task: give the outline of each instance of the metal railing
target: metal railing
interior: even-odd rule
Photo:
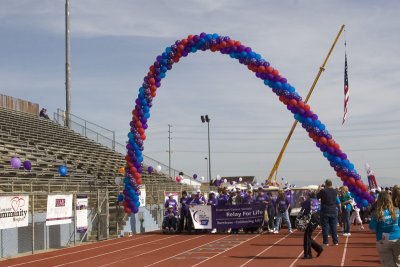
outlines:
[[[82,135],[103,145],[112,149],[113,150],[122,154],[126,154],[126,145],[120,143],[115,140],[115,131],[106,128],[94,123],[88,121],[76,115],[70,114],[70,121],[71,129],[77,133]],[[144,165],[156,167],[157,166],[161,166],[163,175],[164,173],[167,177],[171,172],[171,179],[175,179],[175,177],[179,175],[180,171],[173,168],[169,168],[169,166],[158,161],[150,157],[143,155],[143,159]],[[61,109],[57,109],[57,112],[54,112],[53,117],[56,122],[62,126],[66,126],[65,121],[65,111]],[[199,182],[193,179],[191,176],[184,174],[183,176],[185,180],[188,180],[190,185],[199,185]]]

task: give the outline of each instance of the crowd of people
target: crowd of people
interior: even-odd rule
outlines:
[[[400,266],[400,223],[399,219],[400,213],[400,186],[380,188],[370,190],[376,201],[367,207],[360,208],[354,200],[346,185],[339,188],[334,188],[331,180],[327,179],[316,191],[310,191],[304,196],[299,197],[301,210],[297,219],[305,218],[304,237],[303,243],[305,259],[312,259],[312,250],[316,251],[316,257],[320,256],[326,246],[330,246],[329,236],[332,240],[332,245],[336,246],[339,244],[338,225],[344,237],[351,236],[351,225],[353,224],[360,230],[364,230],[363,224],[369,222],[369,228],[376,232],[377,248],[383,266]],[[166,212],[163,226],[164,230],[179,233],[185,231],[189,233],[195,231],[189,210],[189,206],[200,205],[212,205],[219,206],[258,203],[265,205],[264,223],[261,228],[235,229],[230,229],[226,232],[233,234],[238,233],[241,229],[244,233],[255,232],[260,233],[264,230],[271,233],[279,233],[283,221],[286,225],[288,232],[292,234],[292,224],[289,217],[292,200],[291,188],[281,189],[275,194],[262,188],[243,190],[238,187],[234,189],[219,188],[217,192],[210,192],[207,199],[199,190],[190,195],[184,190],[178,204],[171,193],[165,203]],[[311,236],[317,227],[322,227],[322,244],[318,244]],[[219,229],[212,229],[210,233],[225,232]]]

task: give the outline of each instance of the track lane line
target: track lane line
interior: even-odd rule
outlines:
[[[345,244],[342,258],[341,263],[341,267],[343,267],[345,262],[347,249],[348,239],[349,241],[349,235],[348,237],[347,235]]]
[[[265,249],[256,255],[252,257],[252,258],[241,265],[238,267],[242,267],[246,265],[257,257],[259,256],[273,247],[277,244],[285,239],[290,235],[292,234],[290,233],[288,234],[275,242],[275,243]],[[294,232],[297,230],[292,231]]]
[[[251,238],[244,240],[246,241],[241,242],[238,244],[217,254],[198,263],[191,266],[191,267],[198,266],[200,264],[218,256],[228,251],[253,239],[262,235],[265,232],[261,232],[263,233],[258,234],[255,236]]]
[[[154,265],[170,259],[175,257],[189,252],[195,249],[197,249],[209,244],[216,242],[216,241],[224,239],[230,236],[230,235],[223,237],[207,243],[200,246],[194,248],[190,250],[182,252],[183,253],[176,254],[167,258],[163,259],[158,261],[145,266],[146,267],[152,266]]]
[[[98,255],[85,258],[75,261],[64,263],[59,265],[55,265],[55,267],[64,266],[70,264],[79,262],[94,258],[100,257],[102,256],[111,254],[129,249],[147,244],[148,244],[164,240],[174,237],[175,236],[171,236],[162,239],[158,239],[151,241],[143,243],[138,244],[133,246],[126,247],[121,249],[111,251],[106,253],[98,254]]]
[[[303,250],[292,263],[289,267],[293,267],[294,265],[304,253],[304,250]],[[314,241],[322,231],[321,229],[315,236],[313,239]]]
[[[56,258],[83,252],[105,247],[109,246],[116,245],[141,239],[152,236],[150,235],[140,237],[131,239],[123,240],[120,242],[114,242],[107,244],[85,249],[67,253],[60,254],[43,258],[38,259],[29,261],[27,262],[19,263],[11,265],[7,265],[10,267],[19,266],[37,262]],[[79,248],[81,246],[75,246],[73,247],[56,250],[51,252],[56,252],[60,251],[60,252],[65,249]],[[88,246],[93,245],[95,244],[85,244],[82,246]],[[17,259],[19,258],[13,258],[15,259],[13,260]],[[34,255],[38,255],[40,254],[36,254]],[[32,256],[30,255],[31,256],[26,256],[28,257]],[[14,259],[9,259],[12,260]]]
[[[206,235],[201,235],[193,238],[187,239],[186,239],[182,241],[166,246],[146,252],[130,257],[129,257],[116,261],[102,265],[98,266],[101,267],[108,266],[116,263],[131,259],[137,257],[147,254],[152,253],[155,251],[157,251],[163,249],[179,244],[193,240],[202,237]]]

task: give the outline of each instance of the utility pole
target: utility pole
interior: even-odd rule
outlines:
[[[168,151],[169,155],[169,177],[171,177],[171,129],[172,125],[170,124],[168,124],[168,133],[169,147]]]
[[[70,39],[69,34],[70,36],[69,25],[69,0],[66,0],[65,7],[65,33],[66,39],[65,37],[66,44],[65,42],[66,48],[66,57],[65,72],[66,76],[65,77],[66,99],[66,111],[65,113],[66,127],[71,128],[70,117],[71,109],[71,105],[70,84]]]

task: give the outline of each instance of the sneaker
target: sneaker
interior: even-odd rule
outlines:
[[[215,228],[213,229],[212,229],[211,233],[213,233],[213,234],[217,232],[216,228]]]
[[[275,231],[273,229],[269,229],[269,232],[272,233]]]
[[[293,230],[290,229],[289,232],[290,234],[293,233]]]
[[[280,232],[278,230],[274,230],[273,232],[274,234],[278,234]]]
[[[351,233],[347,233],[347,236],[351,236]]]
[[[335,246],[338,246],[338,243],[334,243]]]
[[[229,228],[227,232],[230,233],[231,233],[231,228]]]
[[[323,246],[327,247],[328,246],[330,245],[328,244],[323,244]]]
[[[360,230],[364,230],[364,228],[361,224],[360,229]]]

